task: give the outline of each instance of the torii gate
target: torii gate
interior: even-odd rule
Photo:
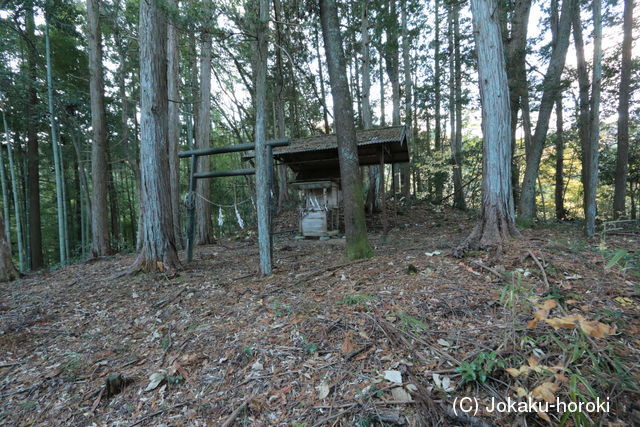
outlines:
[[[196,183],[198,179],[218,178],[222,177],[255,175],[256,171],[254,168],[220,171],[204,172],[197,172],[197,158],[201,156],[255,150],[255,144],[251,143],[199,149],[184,151],[179,153],[179,158],[191,157],[191,169],[189,183],[189,193],[192,194],[196,191]],[[273,156],[272,151],[274,147],[280,147],[290,145],[291,139],[276,139],[266,141],[265,145],[267,151],[266,156],[268,160],[267,165],[268,185],[270,189],[273,181]],[[195,229],[195,203],[190,203],[188,207],[187,248],[187,261],[190,262],[193,258],[194,235]],[[259,241],[268,244],[259,246],[261,250],[260,259],[268,259],[269,265],[271,265],[272,251],[272,237],[270,227],[267,231],[267,235],[258,234]],[[267,248],[268,253],[262,253],[263,248]],[[266,201],[270,206],[270,199]],[[270,224],[271,218],[267,218]],[[258,199],[256,203],[261,203]]]

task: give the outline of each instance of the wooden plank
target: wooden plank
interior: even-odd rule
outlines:
[[[226,146],[205,148],[183,151],[178,154],[180,158],[184,158],[192,156],[198,156],[227,153],[249,151],[255,149],[255,144],[251,143],[245,143],[243,144],[232,145]],[[274,147],[286,146],[290,144],[290,139],[277,139],[265,142],[267,146]]]
[[[191,262],[193,258],[194,235],[195,231],[195,200],[196,182],[197,180],[195,176],[197,172],[197,158],[195,155],[191,157],[191,174],[189,184],[189,194],[193,197],[188,208],[188,213],[189,217],[187,233],[187,261]]]
[[[255,174],[255,169],[250,168],[248,169],[241,169],[221,171],[217,171],[197,173],[193,176],[197,179],[225,177],[251,175]]]

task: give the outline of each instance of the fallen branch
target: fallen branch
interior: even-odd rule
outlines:
[[[164,409],[155,412],[140,419],[134,423],[129,425],[129,427],[133,427],[138,425],[152,418],[162,414],[165,412],[184,406],[192,402],[190,401],[185,401]]]
[[[232,425],[234,421],[240,413],[250,402],[254,397],[255,396],[251,396],[248,398],[244,400],[242,404],[235,409],[227,418],[221,426],[222,427],[228,427]]]
[[[317,427],[322,425],[335,418],[337,418],[351,411],[355,407],[359,404],[353,403],[345,409],[335,414],[329,416],[320,420],[313,425],[312,427]]]
[[[545,269],[541,263],[531,250],[528,250],[528,254],[534,261],[539,268],[542,274],[543,280],[547,289],[551,288],[550,287],[550,284],[549,284]]]
[[[11,363],[6,363],[0,364],[0,368],[12,367],[15,366],[20,365],[24,362],[15,362]]]

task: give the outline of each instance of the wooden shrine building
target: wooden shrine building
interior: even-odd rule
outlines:
[[[335,134],[293,139],[289,145],[273,148],[273,156],[276,161],[289,167],[295,175],[295,179],[291,184],[304,193],[304,203],[299,214],[299,231],[302,236],[330,236],[340,233],[342,218],[342,197],[340,187],[340,177],[337,138]],[[361,166],[406,163],[410,160],[405,125],[384,128],[356,131],[359,161]],[[384,186],[384,173],[381,173],[381,179]],[[387,215],[384,207],[382,215]],[[384,206],[384,194],[382,200]]]

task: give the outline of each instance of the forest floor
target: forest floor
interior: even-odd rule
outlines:
[[[197,249],[194,261],[173,277],[160,274],[113,277],[133,263],[133,253],[33,274],[0,287],[0,425],[284,425],[301,426],[328,425],[546,425],[548,421],[570,425],[640,425],[640,305],[639,234],[621,232],[585,241],[578,224],[552,224],[524,230],[522,239],[509,243],[498,263],[485,252],[471,252],[461,260],[448,253],[472,230],[474,214],[434,208],[421,203],[394,217],[387,242],[380,239],[379,223],[371,225],[374,258],[350,263],[344,259],[344,240],[294,240],[294,216],[279,219],[274,251],[275,274],[267,278],[256,277],[257,248],[251,232]],[[543,410],[520,414],[491,412],[493,402],[545,402],[610,402],[601,412]],[[478,402],[479,409],[466,416],[458,407],[463,397],[466,409]]]

